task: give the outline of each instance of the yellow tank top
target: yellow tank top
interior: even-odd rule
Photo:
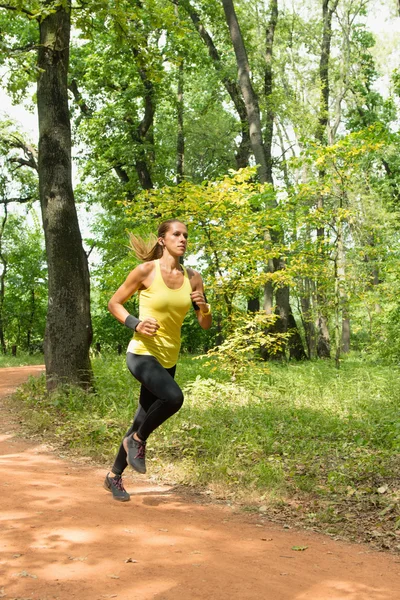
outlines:
[[[153,356],[166,368],[170,368],[177,363],[181,342],[181,329],[183,321],[191,305],[191,286],[187,272],[184,267],[184,280],[182,286],[177,289],[172,289],[167,286],[162,276],[158,258],[155,262],[155,278],[148,288],[139,291],[139,319],[142,320],[147,317],[154,317],[160,326],[155,337],[146,337],[135,331],[133,338],[130,342],[127,351],[136,354]]]

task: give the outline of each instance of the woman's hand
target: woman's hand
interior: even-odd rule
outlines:
[[[157,335],[157,331],[160,327],[156,319],[152,318],[153,317],[148,317],[143,320],[137,325],[136,330],[139,333],[147,337],[153,337]]]
[[[191,300],[197,304],[201,312],[206,312],[207,310],[207,305],[205,299],[204,294],[198,290],[196,290],[191,293]]]

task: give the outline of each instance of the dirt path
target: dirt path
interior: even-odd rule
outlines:
[[[400,558],[372,551],[366,546],[341,543],[311,532],[283,528],[256,517],[236,513],[229,507],[205,505],[181,496],[169,487],[158,486],[131,474],[126,478],[126,487],[132,495],[132,502],[118,504],[102,487],[104,470],[57,457],[42,445],[17,438],[15,418],[0,404],[0,596],[10,600],[98,600],[109,598],[122,600],[287,600],[400,600]],[[40,373],[40,366],[0,370],[0,396],[6,396],[29,375]],[[303,551],[293,551],[293,546],[308,547]]]

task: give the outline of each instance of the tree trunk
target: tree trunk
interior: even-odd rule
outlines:
[[[350,350],[350,335],[351,331],[350,326],[350,320],[348,302],[345,286],[346,268],[346,261],[343,234],[343,224],[341,219],[339,216],[337,246],[337,252],[338,262],[337,267],[338,289],[341,320],[341,337],[340,344],[342,353],[348,353]],[[340,203],[340,208],[342,208],[342,199]]]
[[[317,345],[316,334],[312,311],[312,295],[311,291],[312,283],[307,276],[302,282],[302,287],[300,300],[301,304],[302,319],[305,335],[308,353],[308,357],[311,359],[316,358],[317,354]]]
[[[247,54],[244,44],[240,28],[232,0],[222,0],[225,15],[235,53],[238,70],[239,83],[245,104],[249,129],[251,146],[258,166],[259,178],[262,183],[267,182],[270,175],[270,169],[268,168],[265,149],[263,144],[261,122],[258,100],[257,96],[253,88],[250,77],[250,71]]]
[[[5,354],[7,350],[5,338],[4,323],[4,317],[3,310],[4,306],[5,290],[5,282],[8,265],[7,261],[4,255],[3,256],[2,243],[3,235],[8,217],[8,213],[7,204],[4,204],[4,210],[5,212],[2,221],[0,231],[0,263],[2,266],[2,271],[0,277],[0,344],[2,353]]]
[[[35,290],[31,288],[30,292],[31,298],[31,307],[27,331],[27,347],[29,353],[31,349],[32,328],[33,328],[35,314],[36,306]]]
[[[184,154],[185,148],[184,125],[184,120],[183,122],[184,114],[183,85],[184,65],[182,58],[179,65],[178,76],[177,107],[177,119],[178,123],[177,144],[177,157],[176,172],[177,170],[176,181],[179,185],[184,179]]]
[[[329,119],[329,96],[330,92],[329,83],[329,67],[332,33],[332,18],[338,4],[338,0],[334,0],[332,6],[329,6],[331,0],[322,0],[323,26],[319,72],[321,90],[320,93],[319,114],[318,123],[316,134],[316,139],[323,145],[327,144],[326,136]],[[316,324],[318,335],[317,351],[319,357],[324,358],[330,357],[330,340],[326,317],[322,308],[325,303],[323,294],[317,291],[318,314]],[[323,253],[324,250],[324,228],[321,227],[317,229],[317,237]],[[323,211],[323,198],[321,194],[318,200],[317,206],[318,210]],[[322,183],[325,176],[325,171],[319,170],[319,177]]]
[[[264,89],[266,104],[266,119],[264,139],[264,146],[266,155],[267,169],[267,181],[273,184],[272,167],[272,152],[273,130],[275,114],[274,107],[272,102],[273,82],[273,73],[272,64],[273,48],[275,31],[278,20],[278,0],[271,0],[270,5],[271,16],[266,31],[265,71],[264,74]]]
[[[345,355],[350,352],[351,344],[351,332],[349,312],[347,306],[343,308],[342,315],[342,351]]]
[[[290,304],[288,306],[289,313],[288,316],[288,330],[291,334],[289,340],[289,354],[290,358],[297,360],[303,360],[308,358],[306,353],[304,347],[303,341],[300,335],[299,329],[293,314]]]
[[[247,302],[247,311],[252,313],[259,312],[260,308],[260,302],[258,298],[249,298]]]
[[[40,43],[38,53],[38,71],[37,99],[39,123],[39,188],[48,266],[48,290],[49,296],[45,340],[45,359],[48,390],[62,383],[77,384],[88,389],[93,381],[89,352],[92,336],[88,263],[83,248],[74,199],[71,171],[71,135],[68,102],[67,79],[69,63],[70,19],[70,3],[61,6],[40,21]]]

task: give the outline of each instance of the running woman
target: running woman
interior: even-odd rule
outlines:
[[[174,379],[175,371],[181,343],[181,327],[185,316],[193,304],[200,326],[204,329],[209,329],[212,321],[211,310],[204,293],[203,282],[199,273],[192,269],[187,269],[179,263],[187,248],[188,233],[186,225],[177,219],[170,219],[159,226],[155,244],[150,246],[140,237],[131,235],[131,246],[137,257],[144,262],[133,270],[109,301],[108,308],[115,318],[135,332],[127,350],[127,366],[131,373],[141,384],[138,407],[132,425],[122,441],[111,472],[105,478],[104,487],[113,494],[114,499],[120,501],[130,501],[130,496],[123,486],[122,475],[128,464],[139,473],[146,473],[145,455],[147,439],[153,431],[180,409],[183,403],[182,391]],[[139,317],[131,316],[123,305],[137,291],[139,296]]]

